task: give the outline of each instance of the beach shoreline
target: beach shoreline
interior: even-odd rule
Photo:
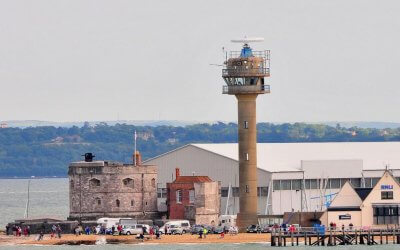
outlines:
[[[3,245],[86,245],[109,244],[199,244],[222,243],[270,243],[270,234],[255,234],[241,233],[237,235],[226,235],[222,238],[217,234],[207,235],[207,237],[200,239],[198,235],[192,235],[188,234],[182,235],[165,235],[161,236],[161,239],[145,239],[144,241],[134,238],[137,236],[131,236],[121,235],[117,236],[107,235],[84,235],[76,236],[72,234],[68,234],[62,235],[61,239],[53,237],[47,234],[45,235],[43,240],[37,241],[38,235],[32,235],[29,237],[20,236],[20,237],[0,235],[0,246]]]

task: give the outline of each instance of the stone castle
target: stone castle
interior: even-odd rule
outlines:
[[[70,163],[68,172],[70,189],[69,187],[70,209],[69,220],[94,220],[103,217],[127,217],[139,219],[153,219],[158,217],[157,200],[157,167],[153,165],[141,165],[140,154],[136,153],[136,166],[132,164],[124,164],[116,162],[104,161],[92,161],[94,156],[90,153],[86,153],[84,161]]]

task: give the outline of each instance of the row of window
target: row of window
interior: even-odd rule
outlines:
[[[264,83],[264,78],[260,77],[225,77],[224,80],[228,86],[237,85],[241,86],[246,85],[257,85],[258,82],[263,85]],[[261,69],[260,73],[262,73],[264,70],[265,69]],[[236,71],[232,70],[231,70],[232,73]],[[229,73],[229,70],[228,71]]]
[[[308,179],[304,180],[304,189],[318,189],[322,188],[333,189],[339,189],[348,181],[356,188],[362,187],[362,178],[351,178],[349,179],[345,178],[339,179],[341,178],[333,178],[328,180],[322,179],[324,180],[316,179]],[[301,190],[303,186],[303,180],[299,179],[295,179],[291,180],[273,180],[273,191],[280,190]],[[380,178],[364,178],[365,186],[367,188],[371,188],[376,185]]]
[[[384,206],[380,207],[374,207],[373,210],[373,218],[374,224],[378,225],[391,224],[399,224],[399,208],[396,206]]]
[[[183,193],[182,190],[176,190],[176,203],[182,203],[182,197]],[[192,204],[194,203],[195,199],[195,190],[189,190],[189,203]]]
[[[257,196],[260,197],[266,197],[268,194],[268,187],[257,187]],[[231,192],[230,197],[239,197],[239,192],[240,194],[239,187],[231,187]],[[221,187],[221,197],[228,197],[229,188],[227,187]],[[247,188],[246,192],[249,192],[248,187],[245,188]]]

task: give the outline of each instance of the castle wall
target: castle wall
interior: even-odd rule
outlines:
[[[70,199],[70,214],[69,219],[80,219],[85,220],[92,219],[96,219],[100,217],[131,217],[143,219],[146,218],[152,218],[157,215],[157,191],[156,187],[157,179],[157,166],[142,166],[125,165],[118,163],[111,163],[100,161],[98,162],[85,162],[71,163],[69,167]]]

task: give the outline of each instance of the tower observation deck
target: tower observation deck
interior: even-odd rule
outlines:
[[[270,86],[265,84],[264,78],[270,76],[270,50],[258,51],[253,51],[247,43],[245,42],[241,51],[231,51],[223,69],[222,70],[222,76],[226,84],[223,88],[223,94],[229,94],[233,95],[240,94],[262,94],[270,92]],[[237,40],[240,41],[246,41],[249,39]]]
[[[238,42],[244,44],[241,51],[233,51],[229,53],[229,56],[225,62],[225,66],[222,70],[222,77],[226,84],[223,88],[223,94],[235,95],[238,101],[238,132],[239,162],[239,212],[237,216],[237,224],[240,231],[244,231],[248,225],[258,224],[257,211],[257,158],[256,101],[257,96],[260,94],[270,93],[270,86],[265,83],[265,77],[270,77],[270,53],[268,50],[262,51],[253,51],[248,44],[252,42],[264,41],[262,38],[246,38],[239,40],[232,40],[232,42]]]

